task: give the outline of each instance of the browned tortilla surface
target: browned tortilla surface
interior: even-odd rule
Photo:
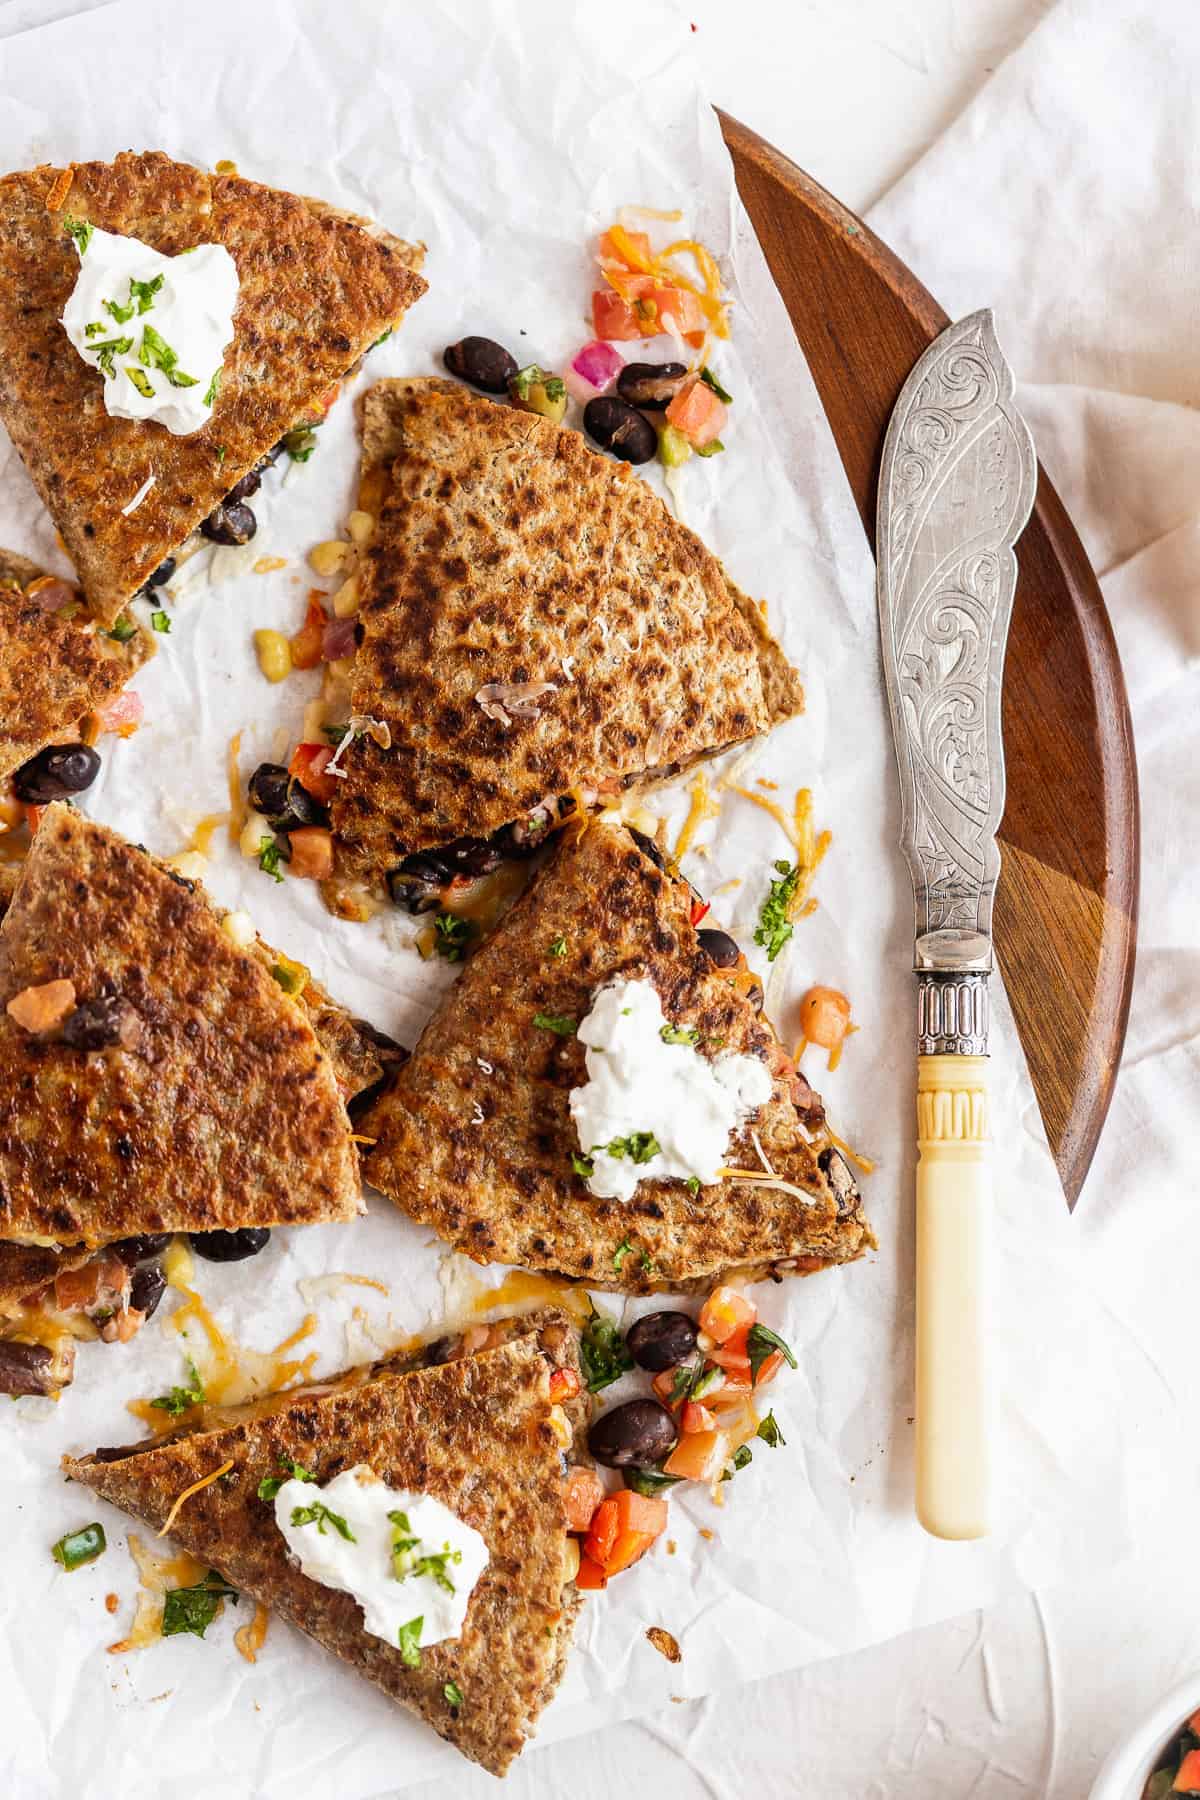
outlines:
[[[0,179],[0,414],[64,540],[95,614],[106,624],[247,470],[313,409],[376,339],[397,323],[427,285],[414,270],[422,251],[386,234],[374,234],[329,207],[231,174],[216,175],[151,152],[74,165],[69,189],[62,195],[59,168],[44,166]],[[206,242],[223,243],[237,264],[241,288],[213,416],[198,432],[175,437],[162,424],[111,418],[103,403],[103,377],[80,359],[59,322],[80,264],[64,220],[87,221],[110,232],[137,237],[169,256]],[[153,472],[155,484],[131,514],[121,513]]]
[[[66,619],[56,612],[45,612],[26,591],[43,573],[34,562],[0,548],[0,780],[53,742],[75,741],[85,715],[101,708],[112,699],[155,650],[149,633],[140,627],[125,644],[116,642],[90,618]]]
[[[571,1163],[580,1148],[569,1112],[569,1091],[586,1079],[584,1047],[575,1039],[535,1025],[535,1014],[581,1021],[600,986],[619,977],[652,981],[669,1022],[697,1029],[705,1045],[771,1060],[779,1048],[769,1026],[705,955],[690,920],[691,890],[659,870],[623,828],[596,823],[566,842],[467,965],[393,1083],[360,1120],[360,1131],[377,1140],[364,1165],[367,1178],[412,1217],[473,1258],[542,1269],[621,1291],[675,1290],[739,1267],[761,1271],[799,1259],[848,1262],[875,1244],[855,1189],[839,1200],[777,1074],[773,1096],[730,1145],[728,1166],[757,1171],[763,1167],[749,1131],[754,1130],[772,1169],[802,1194],[730,1180],[690,1193],[685,1183],[642,1180],[629,1203],[595,1198]],[[549,953],[561,939],[566,953]]]
[[[239,1422],[140,1450],[135,1445],[114,1460],[64,1458],[65,1473],[157,1530],[182,1490],[232,1460],[233,1470],[186,1501],[172,1527],[171,1537],[246,1594],[306,1633],[429,1724],[467,1757],[499,1776],[518,1755],[559,1679],[578,1601],[575,1588],[564,1584],[564,1457],[549,1392],[550,1363],[533,1329],[494,1348],[402,1375],[380,1371],[364,1382],[323,1393],[284,1395]],[[284,1460],[298,1462],[321,1484],[362,1462],[390,1486],[432,1494],[485,1537],[490,1560],[471,1596],[462,1635],[422,1650],[419,1669],[406,1667],[398,1648],[365,1631],[358,1602],[303,1575],[291,1562],[271,1504],[256,1497],[261,1480],[285,1472]],[[446,1700],[448,1682],[461,1691],[461,1706]],[[573,1348],[553,1360],[575,1366]]]
[[[766,630],[758,607],[731,582],[718,561],[629,466],[589,448],[581,434],[438,381],[381,381],[364,401],[364,487],[378,520],[362,569],[361,641],[352,676],[353,710],[389,726],[389,749],[360,734],[347,751],[331,814],[343,873],[378,879],[408,851],[494,831],[568,789],[615,791],[744,740],[803,708],[801,683]],[[501,716],[479,704],[494,684],[533,684],[548,690]]]
[[[0,930],[0,1238],[41,1237],[64,1243],[100,1242],[139,1232],[298,1224],[353,1217],[361,1205],[351,1127],[330,1059],[322,1050],[304,1008],[286,996],[257,955],[234,946],[202,893],[108,829],[60,803],[46,810]],[[85,1052],[22,1029],[6,1009],[20,990],[59,979],[73,982],[77,1003],[114,991],[136,1014],[137,1042]]]

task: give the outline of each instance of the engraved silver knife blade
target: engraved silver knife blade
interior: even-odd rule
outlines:
[[[992,312],[985,308],[946,328],[914,365],[895,405],[884,442],[877,507],[877,588],[883,659],[899,772],[903,817],[901,844],[912,878],[916,907],[915,965],[920,987],[921,1053],[987,1054],[987,976],[992,966],[992,906],[1000,862],[996,839],[1006,791],[1000,712],[1003,666],[1017,571],[1014,547],[1033,507],[1038,469],[1031,434],[1013,401],[1014,379],[995,337]]]

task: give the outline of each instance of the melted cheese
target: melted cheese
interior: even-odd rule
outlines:
[[[206,1577],[208,1565],[184,1551],[170,1557],[158,1557],[146,1548],[136,1533],[130,1532],[127,1539],[129,1550],[137,1567],[142,1591],[138,1597],[130,1631],[126,1637],[108,1646],[109,1654],[119,1654],[146,1647],[161,1637],[164,1595],[171,1588],[195,1585]]]
[[[182,1507],[188,1499],[230,1471],[234,1467],[233,1460],[228,1460],[217,1469],[189,1485],[174,1500],[165,1520],[156,1535],[160,1538],[168,1535]]]
[[[256,1663],[258,1652],[262,1647],[266,1637],[269,1620],[267,1609],[260,1603],[256,1603],[252,1620],[238,1628],[234,1635],[234,1644],[240,1654],[251,1664]]]
[[[248,813],[248,804],[242,790],[239,767],[242,732],[238,731],[230,740],[227,757],[227,781],[230,800],[230,812],[228,816],[229,839],[237,844]]]
[[[689,812],[682,826],[674,848],[673,857],[677,862],[690,848],[696,830],[705,822],[720,815],[720,802],[710,793],[704,772],[698,770],[688,785],[690,800]]]
[[[530,1310],[534,1307],[553,1306],[560,1308],[581,1325],[587,1321],[591,1311],[590,1299],[583,1288],[531,1272],[514,1270],[497,1286],[491,1288],[477,1282],[478,1291],[471,1301],[469,1310],[474,1316],[496,1311]]]

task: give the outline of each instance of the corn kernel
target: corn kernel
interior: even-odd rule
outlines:
[[[189,850],[166,860],[166,866],[187,880],[202,880],[208,872],[208,859],[197,850]]]
[[[549,1420],[554,1433],[560,1444],[565,1449],[569,1449],[573,1443],[573,1434],[565,1413],[561,1407],[556,1405],[551,1408],[549,1415]]]
[[[580,1546],[578,1538],[568,1535],[564,1539],[563,1562],[563,1579],[564,1585],[574,1580],[578,1572],[580,1564]]]
[[[239,849],[244,857],[255,859],[259,856],[262,838],[273,838],[272,828],[266,818],[252,810],[249,814],[243,827],[239,839]]]
[[[227,913],[221,921],[223,930],[237,948],[246,948],[255,941],[256,931],[249,914],[243,910],[235,910]]]
[[[350,551],[350,544],[341,540],[327,540],[315,546],[309,554],[308,560],[310,566],[317,575],[324,577],[330,577],[341,572]]]
[[[291,649],[288,639],[279,631],[268,629],[259,629],[254,632],[253,636],[260,669],[264,676],[273,683],[282,682],[292,671]]]
[[[372,535],[375,524],[374,515],[367,511],[355,510],[349,516],[347,527],[351,539],[355,545],[364,545]]]
[[[355,573],[335,593],[333,600],[333,608],[335,616],[340,619],[352,616],[358,609],[360,602],[360,588],[359,577]]]
[[[321,698],[316,698],[306,705],[303,717],[302,730],[302,741],[308,743],[319,743],[323,741],[322,729],[328,714],[327,702]]]

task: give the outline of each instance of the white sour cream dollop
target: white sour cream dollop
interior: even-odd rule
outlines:
[[[304,1574],[326,1586],[351,1594],[363,1609],[365,1630],[397,1648],[402,1628],[406,1628],[406,1642],[422,1647],[461,1635],[471,1594],[490,1559],[484,1538],[432,1495],[388,1487],[367,1465],[359,1464],[323,1485],[293,1478],[284,1482],[275,1498],[275,1521]],[[410,1571],[399,1579],[392,1551],[398,1539],[418,1541],[400,1556]],[[342,1519],[350,1538],[325,1516],[293,1523],[294,1515],[306,1516],[315,1505]],[[425,1556],[434,1556],[452,1591],[429,1572],[417,1573],[417,1566]],[[407,1527],[390,1518],[391,1513],[404,1514]]]
[[[657,992],[649,981],[620,979],[600,988],[576,1035],[586,1047],[587,1083],[571,1091],[569,1103],[582,1154],[594,1160],[587,1187],[597,1197],[630,1201],[640,1180],[698,1180],[702,1186],[717,1182],[733,1131],[770,1098],[773,1083],[766,1065],[757,1057],[728,1051],[709,1060],[691,1044],[663,1040],[664,1027],[670,1032]],[[649,1155],[645,1134],[651,1134],[658,1147]]]
[[[93,228],[88,236],[76,236],[81,268],[61,321],[74,348],[88,365],[103,373],[105,409],[114,417],[162,423],[173,435],[188,435],[203,426],[212,413],[225,351],[234,337],[233,322],[239,287],[236,263],[222,244],[204,244],[173,257],[164,256],[138,239]]]

